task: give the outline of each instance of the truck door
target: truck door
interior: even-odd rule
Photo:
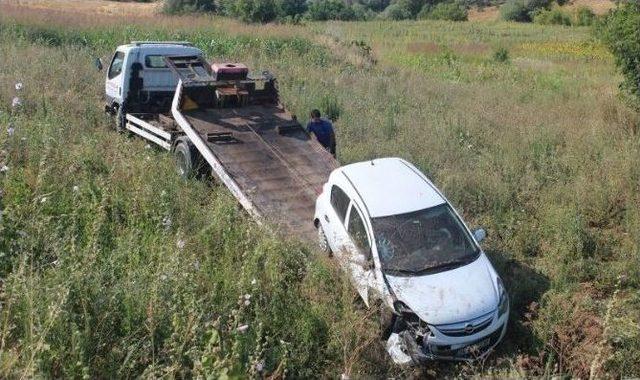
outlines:
[[[113,57],[107,73],[107,79],[105,85],[105,93],[109,102],[115,102],[122,105],[124,91],[123,86],[124,85],[123,74],[126,55],[123,51],[117,51]]]

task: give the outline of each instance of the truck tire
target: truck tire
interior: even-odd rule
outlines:
[[[117,105],[113,107],[115,107],[114,126],[115,130],[120,133],[123,133],[125,130],[125,120],[123,107]]]
[[[177,143],[175,147],[174,151],[176,166],[178,173],[183,179],[187,179],[192,178],[196,174],[194,169],[195,165],[194,155],[193,155],[191,150],[187,143],[183,141]]]

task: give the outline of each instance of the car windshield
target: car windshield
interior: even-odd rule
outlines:
[[[372,218],[372,224],[382,268],[386,273],[405,275],[417,275],[451,269],[464,265],[473,261],[478,257],[479,251],[463,224],[447,203],[431,208],[409,213],[384,217]]]

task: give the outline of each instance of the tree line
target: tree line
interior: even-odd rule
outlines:
[[[457,21],[463,21],[467,19],[467,9],[473,3],[490,3],[484,0],[338,0],[164,0],[164,11],[168,13],[201,12],[213,12],[223,15],[237,18],[246,22],[268,22],[277,21],[286,22],[338,20],[350,21],[361,20],[369,20],[378,18],[395,20],[414,19],[441,19]]]

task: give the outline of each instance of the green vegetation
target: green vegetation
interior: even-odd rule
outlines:
[[[467,19],[467,7],[473,5],[474,1],[434,0],[359,0],[355,1],[335,0],[224,0],[216,1],[210,0],[165,0],[164,9],[168,14],[201,11],[216,11],[221,14],[237,18],[245,22],[258,22],[263,23],[277,20],[284,22],[297,22],[303,19],[315,21],[338,20],[350,21],[355,20],[367,20],[378,18],[397,20],[423,18],[458,21],[463,21]]]
[[[617,98],[614,58],[586,29],[531,24],[424,21],[319,22],[306,25],[252,26],[217,17],[141,18],[136,25],[125,25],[120,18],[9,11],[0,14],[0,179],[2,218],[0,225],[0,335],[0,377],[205,377],[274,375],[335,378],[344,373],[356,378],[405,377],[548,377],[557,374],[581,377],[631,377],[640,375],[640,239],[638,114]],[[346,163],[390,155],[408,158],[433,179],[473,226],[485,226],[490,234],[484,247],[509,289],[512,309],[507,338],[482,364],[432,363],[421,369],[403,370],[391,366],[380,343],[374,314],[353,301],[356,293],[331,262],[295,239],[285,239],[251,222],[223,187],[196,181],[181,182],[172,169],[171,157],[140,140],[115,133],[101,111],[104,76],[91,65],[96,55],[107,63],[115,46],[133,40],[190,40],[215,59],[242,60],[257,69],[268,68],[278,75],[283,102],[303,119],[311,108],[321,108],[336,118],[340,161]],[[23,105],[10,106],[16,95]]]
[[[600,26],[599,31],[602,38],[612,51],[615,57],[617,66],[620,68],[625,78],[622,84],[622,88],[627,94],[631,95],[631,101],[640,111],[640,65],[638,61],[640,56],[640,4],[629,2],[621,5],[606,18]]]
[[[418,15],[418,18],[423,19],[441,20],[458,21],[467,21],[467,9],[459,3],[455,2],[442,2],[444,3],[439,3],[434,6],[428,5],[424,6]]]

